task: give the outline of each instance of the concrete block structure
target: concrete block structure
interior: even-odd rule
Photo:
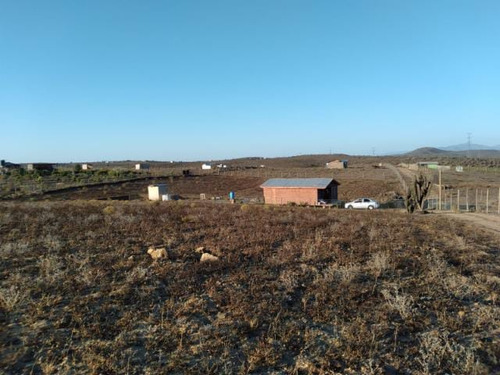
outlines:
[[[312,205],[316,205],[321,202],[329,203],[338,199],[338,187],[340,184],[332,178],[278,178],[268,180],[260,186],[263,189],[265,204],[286,204],[291,203]]]
[[[327,163],[326,162],[326,167],[329,169],[343,169],[347,168],[348,165],[348,161],[346,160],[334,160]]]
[[[135,170],[149,170],[150,167],[149,164],[141,163],[139,163],[135,165]]]
[[[31,164],[27,164],[27,170],[30,171],[47,171],[52,172],[54,169],[54,165],[49,163],[29,163]]]
[[[149,185],[148,188],[148,199],[154,201],[159,201],[163,200],[163,195],[167,195],[167,185],[165,184],[155,184],[153,185]]]
[[[93,169],[93,168],[92,164],[85,163],[83,164],[82,165],[82,170],[89,170]]]

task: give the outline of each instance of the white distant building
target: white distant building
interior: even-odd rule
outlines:
[[[149,185],[148,188],[148,199],[154,201],[159,201],[164,200],[162,196],[167,195],[167,185],[165,184],[155,184],[153,185]]]
[[[148,165],[150,164],[141,163],[139,163],[135,165],[135,170],[148,170],[150,166]]]
[[[85,163],[83,164],[82,165],[82,170],[89,170],[93,169],[93,168],[92,164]]]
[[[212,169],[212,168],[211,164],[204,163],[201,168],[203,169],[201,170],[208,170]]]

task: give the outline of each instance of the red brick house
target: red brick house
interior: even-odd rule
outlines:
[[[338,200],[338,189],[339,183],[331,178],[278,178],[268,180],[260,186],[263,189],[265,204],[286,204],[290,203],[316,205],[320,202],[326,203],[330,203],[334,200]]]

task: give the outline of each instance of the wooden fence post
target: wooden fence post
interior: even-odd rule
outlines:
[[[466,190],[466,211],[469,212],[469,208],[468,195],[468,187]]]
[[[460,191],[458,188],[457,195],[457,211],[460,212]]]
[[[489,188],[487,188],[486,191],[486,212],[488,215],[489,209]]]
[[[439,202],[438,201],[439,206],[438,209],[441,210],[442,210],[442,179],[441,170],[439,170],[439,198],[438,196]]]
[[[476,187],[475,196],[475,211],[478,212],[478,190]]]

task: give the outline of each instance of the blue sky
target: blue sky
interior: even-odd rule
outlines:
[[[293,0],[159,1],[50,1],[0,0],[0,158],[15,161],[84,161],[128,159],[195,160],[255,156],[280,156],[311,153],[342,152],[356,154],[384,153],[408,150],[422,146],[443,146],[465,142],[470,131],[473,143],[500,145],[500,1],[418,0],[297,1]]]

